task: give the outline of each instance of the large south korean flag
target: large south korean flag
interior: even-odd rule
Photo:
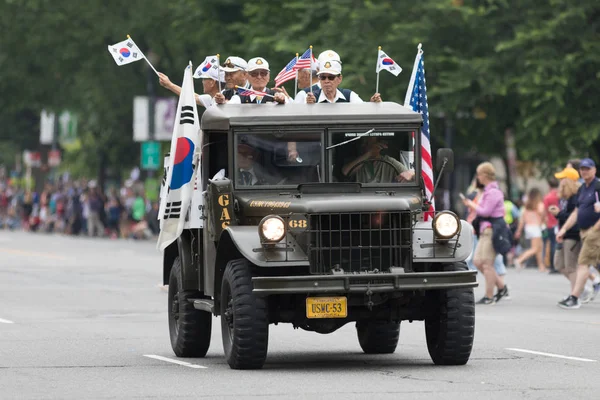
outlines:
[[[161,199],[159,212],[160,230],[157,247],[161,251],[178,238],[183,230],[193,193],[201,145],[201,141],[198,110],[196,106],[192,75],[191,62],[185,70],[181,93],[179,98],[170,151],[169,165],[164,166],[167,170],[166,176],[165,189],[161,191]]]

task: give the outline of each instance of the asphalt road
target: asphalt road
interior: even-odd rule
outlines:
[[[231,371],[223,358],[219,322],[214,319],[212,344],[207,357],[202,359],[177,359],[172,352],[168,337],[165,291],[160,289],[161,257],[151,242],[116,241],[0,231],[0,399],[91,399],[119,398],[234,399],[257,398],[328,399],[402,398],[419,399],[589,399],[597,397],[600,386],[600,299],[578,310],[561,310],[555,304],[569,291],[566,279],[556,275],[542,275],[532,269],[521,272],[509,271],[508,280],[512,298],[492,306],[478,306],[476,312],[476,340],[470,363],[459,367],[437,367],[432,364],[426,349],[423,323],[402,324],[399,347],[393,355],[369,356],[362,354],[352,323],[328,336],[294,329],[289,325],[271,326],[268,358],[264,369],[256,371]],[[476,299],[483,294],[480,286],[476,291]],[[170,361],[182,361],[189,364],[180,365]]]

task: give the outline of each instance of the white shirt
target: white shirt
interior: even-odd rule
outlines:
[[[228,104],[241,104],[241,100],[240,96],[236,94],[229,100]],[[253,94],[249,96],[252,102],[259,96]],[[264,89],[260,90],[252,88],[251,89],[259,91],[265,91],[266,89],[267,88],[262,88]],[[285,100],[286,105],[288,102],[288,98],[286,95]],[[273,103],[278,104],[277,102],[273,102]],[[262,104],[262,99],[261,102]]]
[[[208,108],[214,104],[215,104],[214,99],[208,94],[203,94],[201,95],[197,95],[197,100],[206,108]]]
[[[302,90],[298,92],[295,97],[294,100],[295,103],[304,104],[306,103],[306,98],[307,92],[303,90]],[[321,83],[319,80],[316,84],[320,89],[321,87]],[[311,86],[314,86],[315,84],[311,84]]]
[[[326,96],[324,91],[322,89],[318,100],[317,98],[317,103],[327,102],[328,103],[335,103],[339,99],[346,99],[341,91],[336,89],[336,95],[333,101],[329,101],[329,100]],[[351,91],[349,102],[352,103],[362,103],[364,102],[355,92]],[[295,101],[297,103],[306,103],[307,93],[303,91],[304,95],[298,95]]]

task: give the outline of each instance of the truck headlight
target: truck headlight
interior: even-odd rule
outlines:
[[[444,211],[439,213],[434,217],[433,222],[433,228],[436,238],[441,239],[449,239],[453,237],[460,232],[461,226],[459,218],[452,212],[448,211]]]
[[[285,224],[282,218],[278,216],[272,215],[263,218],[259,224],[258,228],[261,239],[265,242],[275,243],[280,241],[284,238],[285,234]]]

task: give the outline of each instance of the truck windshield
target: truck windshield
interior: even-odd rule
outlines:
[[[291,132],[289,133],[263,133],[241,134],[236,135],[236,146],[234,179],[236,187],[295,185],[303,183],[314,183],[321,182],[322,132],[308,133],[304,132],[300,134]]]
[[[330,167],[331,181],[336,182],[358,182],[364,184],[414,184],[415,172],[413,158],[413,144],[412,131],[388,131],[372,129],[363,131],[357,130],[350,132],[337,132],[331,133],[329,151],[332,162]]]

